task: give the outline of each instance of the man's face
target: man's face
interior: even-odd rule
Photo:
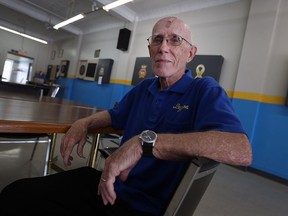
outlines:
[[[191,61],[194,56],[196,52],[196,47],[191,46],[191,32],[187,30],[185,24],[181,21],[175,18],[169,18],[158,21],[153,29],[153,34],[156,41],[159,38],[164,40],[158,44],[153,43],[148,46],[150,55],[152,60],[152,65],[154,73],[158,76],[164,78],[178,77],[184,73],[186,66],[187,62]],[[173,41],[178,36],[184,38],[181,44],[177,46],[173,45]]]

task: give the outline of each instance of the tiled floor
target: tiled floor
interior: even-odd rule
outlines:
[[[259,176],[249,172],[245,172],[230,166],[224,165],[220,165],[211,183],[193,216],[284,216],[288,215],[288,187],[284,185]],[[7,184],[17,179],[25,177],[39,176],[43,174],[44,158],[46,148],[46,144],[40,144],[37,148],[36,152],[32,161],[29,160],[33,148],[33,144],[17,145],[19,144],[0,144],[0,190]],[[81,159],[74,155],[73,165],[68,169],[78,167],[86,164],[87,159]],[[55,153],[58,158],[57,163],[62,167],[62,161],[59,155],[57,146]],[[89,144],[87,144],[85,150],[87,157],[89,150]],[[62,137],[57,136],[59,140]]]
[[[195,213],[195,216],[284,216],[288,215],[288,188],[287,186],[262,177],[249,172],[245,172],[230,166],[225,165],[221,165],[217,171],[209,187],[199,205]]]

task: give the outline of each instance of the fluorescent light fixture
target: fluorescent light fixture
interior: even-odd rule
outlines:
[[[113,2],[104,6],[103,7],[104,10],[108,12],[110,9],[114,8],[127,3],[132,1],[134,0],[119,0],[114,2]]]
[[[57,30],[58,29],[69,24],[79,20],[85,17],[84,16],[83,14],[79,14],[75,16],[68,19],[53,26],[53,28]]]
[[[0,29],[7,31],[14,34],[19,35],[26,38],[39,42],[44,44],[48,44],[48,42],[46,41],[32,36],[22,33],[19,32],[2,26],[0,26]]]
[[[72,23],[81,19],[85,17],[86,16],[82,13],[80,14],[79,14],[73,17],[68,19],[53,26],[53,28],[57,30],[58,29],[62,27]],[[103,7],[104,10],[109,11],[111,9],[127,3],[132,1],[134,0],[118,0],[116,1],[111,3],[104,6]],[[89,13],[84,13],[87,14]]]

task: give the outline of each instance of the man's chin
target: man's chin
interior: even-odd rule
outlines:
[[[171,71],[170,73],[171,67],[167,68],[169,67],[155,67],[154,66],[153,71],[156,76],[163,77],[169,77],[170,74],[171,76]]]

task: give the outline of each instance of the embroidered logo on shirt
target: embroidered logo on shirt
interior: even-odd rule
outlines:
[[[173,109],[177,109],[177,112],[179,112],[183,110],[184,109],[188,110],[189,109],[189,105],[180,105],[179,103],[177,104],[174,106],[173,105]]]

